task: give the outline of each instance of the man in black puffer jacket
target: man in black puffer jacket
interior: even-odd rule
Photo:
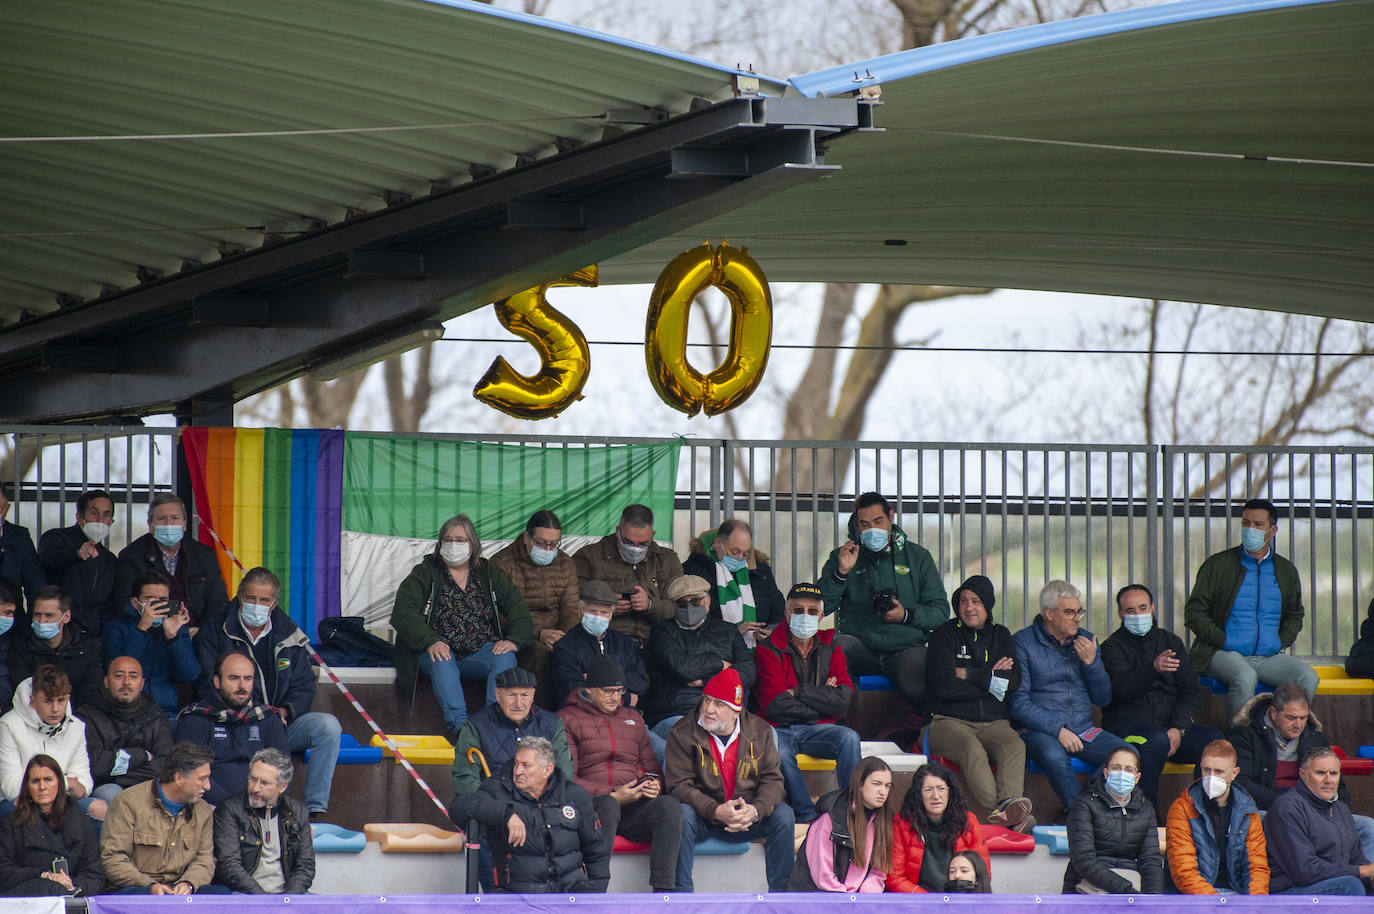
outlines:
[[[753,688],[756,678],[755,659],[736,626],[710,613],[709,595],[710,587],[706,580],[695,575],[684,575],[669,583],[666,595],[674,604],[674,618],[655,625],[649,636],[646,661],[650,682],[643,709],[646,720],[658,735],[666,739],[667,733],[681,717],[693,713],[702,696],[705,682],[728,666],[739,672],[746,693]]]
[[[174,744],[172,730],[166,714],[152,697],[142,691],[144,682],[141,666],[135,658],[124,656],[111,660],[99,698],[81,708],[78,715],[86,725],[86,741],[94,788],[91,795],[109,802],[123,789],[160,776],[164,759]]]
[[[1196,765],[1205,746],[1224,737],[1218,729],[1194,723],[1205,695],[1181,638],[1155,623],[1153,597],[1147,586],[1130,583],[1117,592],[1116,599],[1122,627],[1104,641],[1101,648],[1102,662],[1112,682],[1112,699],[1101,715],[1106,729],[1124,739],[1134,736],[1146,740],[1139,748],[1141,755],[1141,788],[1153,804],[1156,800],[1159,777],[1167,760]]]
[[[503,770],[484,781],[477,792],[456,798],[448,809],[451,820],[465,830],[475,818],[482,826],[493,855],[493,881],[499,890],[520,893],[605,892],[609,881],[610,842],[605,842],[588,792],[556,769],[554,748],[548,740],[534,736],[521,741],[513,759]]]

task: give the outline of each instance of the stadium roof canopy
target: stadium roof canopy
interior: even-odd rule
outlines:
[[[309,371],[319,376],[435,333],[433,323],[590,263],[601,263],[603,282],[650,281],[670,256],[706,237],[748,245],[774,280],[857,280],[1018,287],[1172,298],[1370,319],[1374,309],[1374,0],[1197,0],[1038,26],[911,51],[781,81],[462,0],[241,0],[228,6],[208,0],[53,0],[0,6],[0,11],[0,421],[86,420],[172,409],[185,417],[215,417],[236,400]],[[855,92],[878,86],[883,104],[874,112]]]

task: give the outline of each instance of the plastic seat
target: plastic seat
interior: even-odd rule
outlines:
[[[1168,775],[1191,775],[1193,771],[1194,766],[1191,764],[1176,762],[1166,762],[1161,773]]]
[[[1095,767],[1080,759],[1071,757],[1070,760],[1072,769],[1075,773],[1086,774],[1091,774],[1096,770]],[[1027,756],[1027,771],[1033,773],[1045,773],[1043,768],[1033,759]]]
[[[1359,748],[1358,754],[1361,758],[1374,759],[1374,745],[1364,745]]]
[[[1345,695],[1354,696],[1374,694],[1374,679],[1366,678],[1352,678],[1347,676],[1343,667],[1339,665],[1319,665],[1312,667],[1320,678],[1317,695]]]
[[[896,687],[889,678],[883,675],[866,675],[858,677],[857,691],[896,691]]]
[[[364,826],[364,833],[368,841],[378,841],[383,853],[459,853],[466,847],[465,837],[462,832],[444,830],[424,823],[369,823]]]
[[[750,845],[748,841],[731,842],[712,837],[708,837],[696,843],[695,852],[697,856],[708,855],[714,855],[727,856],[731,855],[740,856],[748,852]]]
[[[1341,761],[1341,772],[1343,776],[1366,776],[1374,774],[1374,759],[1361,756],[1353,757],[1348,756],[1340,746],[1332,746],[1332,749]]]
[[[1032,829],[1033,843],[1045,845],[1052,855],[1066,856],[1069,852],[1066,826],[1051,825],[1047,826],[1036,826]]]
[[[401,735],[391,734],[391,738],[411,764],[429,764],[453,766],[455,752],[454,748],[445,737],[438,735]],[[374,735],[369,743],[373,747],[380,747],[386,756],[394,756],[390,749],[386,748],[380,736]]]
[[[343,765],[350,764],[375,764],[380,763],[383,757],[383,750],[378,747],[360,745],[352,735],[342,734],[340,738],[340,749],[337,764]],[[310,763],[312,749],[306,748],[304,755],[306,765]]]
[[[613,853],[628,854],[647,854],[651,852],[651,844],[632,841],[624,836],[616,835],[614,840],[612,849]]]
[[[1036,842],[1035,835],[1020,833],[1001,826],[988,824],[980,826],[987,846],[990,853],[1001,854],[1027,855],[1033,853]]]
[[[314,823],[311,825],[313,846],[316,853],[357,853],[366,849],[367,839],[363,832],[353,831],[331,823]]]
[[[827,759],[814,757],[803,753],[798,753],[796,756],[797,767],[801,770],[806,771],[832,771],[836,769],[838,763],[833,759]]]
[[[1209,676],[1204,675],[1200,675],[1199,680],[1202,685],[1208,687],[1212,693],[1220,695],[1229,693],[1229,686],[1221,681]],[[1271,691],[1272,687],[1260,682],[1255,686],[1255,694]]]

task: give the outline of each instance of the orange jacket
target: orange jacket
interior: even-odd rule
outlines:
[[[1167,841],[1166,854],[1170,873],[1179,893],[1193,895],[1209,895],[1218,894],[1209,877],[1214,880],[1218,871],[1218,848],[1214,842],[1209,846],[1197,846],[1197,834],[1207,838],[1208,825],[1197,804],[1204,801],[1199,780],[1185,790],[1171,806],[1167,817]],[[1237,868],[1248,869],[1241,878],[1248,878],[1248,895],[1265,895],[1269,893],[1269,869],[1265,839],[1259,814],[1253,800],[1241,789],[1233,784],[1229,809],[1246,820],[1244,857],[1239,856],[1235,848],[1228,845],[1228,870],[1235,885]]]
[[[885,886],[889,892],[926,893],[927,889],[918,884],[925,848],[924,842],[919,833],[904,816],[898,815],[893,824],[893,858]],[[953,853],[972,850],[980,854],[991,873],[989,853],[976,817],[971,811],[968,815],[967,827],[955,843]]]

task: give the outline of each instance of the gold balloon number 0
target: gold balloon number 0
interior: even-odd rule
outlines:
[[[760,266],[746,251],[723,243],[717,248],[705,243],[676,257],[660,274],[651,296],[646,320],[645,355],[650,380],[660,397],[671,406],[691,416],[700,411],[711,417],[739,406],[754,392],[764,375],[771,343],[772,307],[769,286]],[[728,352],[722,364],[704,376],[687,362],[686,346],[691,304],[711,285],[721,290],[732,307]]]
[[[763,271],[745,249],[705,243],[676,257],[661,272],[652,293],[646,318],[645,355],[649,376],[657,393],[667,404],[691,416],[701,412],[712,417],[744,403],[759,385],[767,364],[772,328],[771,294]],[[494,308],[501,325],[527,341],[539,351],[542,367],[533,377],[520,374],[499,356],[474,388],[475,398],[512,416],[533,420],[554,416],[579,399],[590,370],[589,346],[577,326],[547,302],[546,291],[555,286],[596,286],[599,278],[595,265],[499,301]],[[691,304],[712,285],[722,291],[732,307],[729,347],[724,362],[705,376],[693,368],[685,357]]]
[[[598,268],[593,265],[568,275],[517,294],[495,304],[495,314],[502,326],[526,340],[538,350],[543,365],[533,377],[520,374],[502,357],[498,356],[474,388],[473,395],[478,400],[515,417],[533,420],[556,416],[568,406],[582,398],[581,393],[590,372],[590,356],[586,338],[574,323],[547,302],[546,291],[555,286],[595,287],[598,283]]]

